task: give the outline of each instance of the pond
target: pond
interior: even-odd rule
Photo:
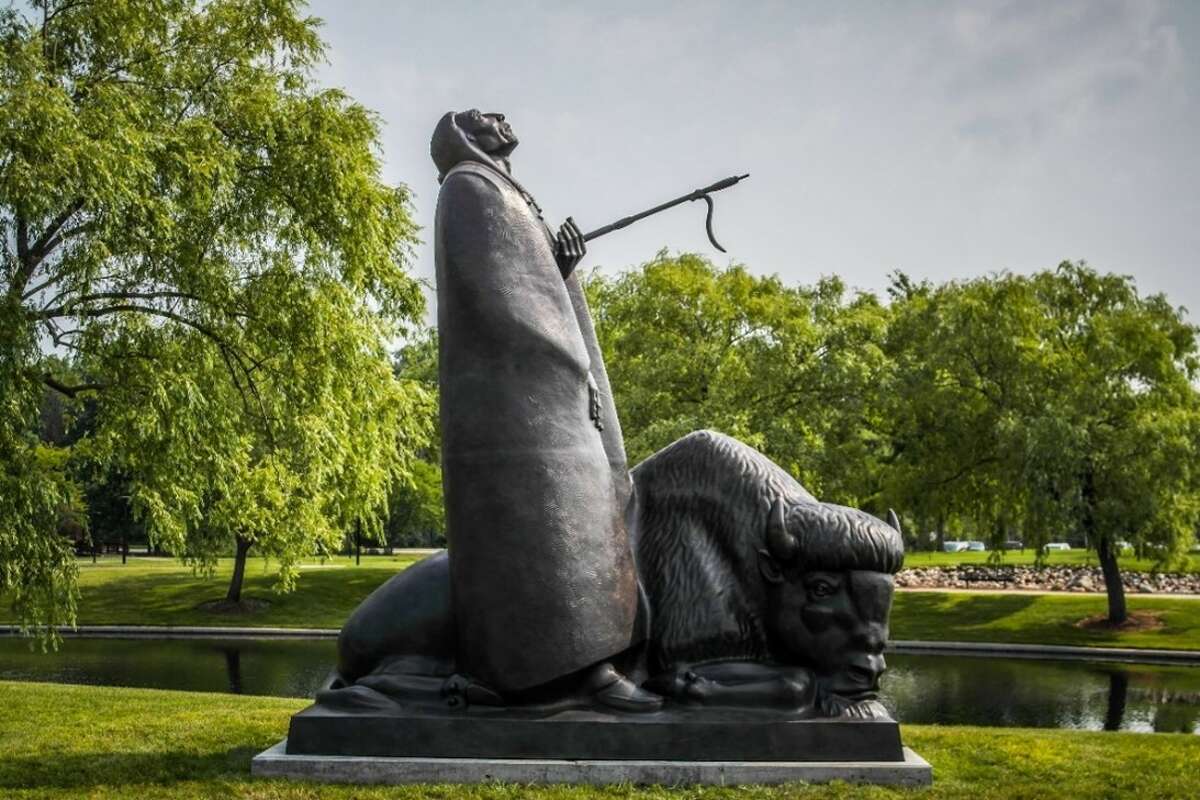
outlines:
[[[890,654],[881,699],[902,722],[969,725],[1200,733],[1200,667],[915,654]],[[301,697],[311,696],[334,663],[335,643],[333,639],[231,639],[225,640],[67,639],[56,654],[30,650],[28,641],[6,637],[0,638],[0,680],[25,680]]]

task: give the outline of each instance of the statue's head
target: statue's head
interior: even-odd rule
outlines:
[[[510,171],[509,158],[519,143],[504,115],[497,112],[481,112],[475,108],[460,112],[447,112],[440,120],[431,139],[431,156],[439,171],[439,180],[456,165],[464,161],[475,161]]]
[[[893,576],[903,562],[903,546],[898,522],[893,514],[890,524],[855,509],[823,503],[797,503],[787,508],[781,499],[772,508],[765,544],[759,554],[760,571],[768,585],[768,634],[781,659],[810,667],[830,693],[861,700],[875,696],[886,665],[882,654],[888,638],[888,621],[894,587]]]

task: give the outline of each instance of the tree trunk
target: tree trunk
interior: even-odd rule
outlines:
[[[1096,549],[1105,582],[1108,608],[1108,622],[1113,625],[1124,623],[1128,617],[1126,600],[1115,548],[1111,532],[1098,533],[1094,512],[1096,505],[1096,494],[1094,482],[1094,474],[1089,466],[1089,470],[1085,473],[1082,497],[1084,505],[1083,510],[1082,528],[1086,541],[1091,541]]]
[[[1099,560],[1104,578],[1108,605],[1108,619],[1110,623],[1117,624],[1125,622],[1128,617],[1126,599],[1115,547],[1110,536],[1104,535],[1095,539]]]
[[[251,541],[238,536],[236,540],[236,550],[234,568],[226,599],[230,602],[237,603],[241,602],[241,595],[248,552],[251,546]]]

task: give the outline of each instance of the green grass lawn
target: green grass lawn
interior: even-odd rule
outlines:
[[[74,798],[251,798],[261,800],[280,798],[542,798],[549,800],[604,798],[767,800],[777,798],[1101,798],[1194,798],[1200,795],[1200,736],[921,726],[903,726],[905,742],[934,765],[935,784],[930,790],[900,790],[836,785],[819,787],[645,788],[619,786],[600,789],[503,785],[474,786],[352,787],[250,779],[249,759],[285,735],[289,715],[307,704],[301,700],[146,690],[0,682],[0,796],[14,800]]]
[[[991,594],[980,592],[896,592],[891,619],[891,637],[898,640],[964,641],[1200,650],[1200,600],[1129,597],[1129,610],[1150,612],[1160,616],[1164,627],[1145,631],[1115,631],[1079,628],[1075,623],[1088,617],[1107,612],[1104,595],[1054,594]]]
[[[216,577],[206,580],[171,559],[132,559],[125,565],[112,556],[94,565],[81,561],[79,625],[120,624],[339,628],[358,603],[374,588],[417,558],[413,556],[365,557],[360,567],[347,557],[304,563],[296,592],[284,595],[274,594],[275,566],[254,560],[247,567],[245,596],[269,601],[269,608],[246,614],[217,614],[197,608],[201,603],[224,596],[232,560],[221,561]],[[897,592],[892,617],[892,638],[958,641],[980,641],[1161,648],[1200,650],[1200,600],[1130,597],[1130,608],[1158,613],[1165,625],[1156,631],[1120,632],[1080,629],[1074,623],[1106,609],[1102,595]],[[0,608],[0,621],[6,621],[7,607]]]
[[[989,552],[962,552],[956,553],[934,552],[907,552],[903,563],[906,568],[925,567],[949,567],[961,565],[988,563]],[[1045,563],[1049,566],[1078,566],[1099,567],[1095,553],[1090,550],[1076,549],[1069,551],[1048,552]],[[1153,559],[1137,559],[1131,554],[1118,559],[1123,570],[1147,572],[1155,571],[1159,567]],[[1033,565],[1036,554],[1033,549],[1023,551],[1001,551],[1003,565]],[[1184,564],[1167,571],[1177,572],[1200,572],[1200,554],[1188,554]]]
[[[273,592],[278,565],[255,558],[247,563],[243,597],[269,601],[270,607],[252,614],[217,614],[197,608],[204,602],[224,598],[234,560],[222,559],[213,578],[198,576],[189,568],[170,558],[132,558],[122,566],[119,557],[107,556],[94,565],[88,560],[80,560],[80,583],[81,597],[77,620],[80,625],[117,624],[339,628],[357,604],[386,579],[418,560],[420,556],[366,556],[358,567],[352,558],[311,559],[302,564],[296,591],[284,595]],[[10,610],[0,602],[0,620],[10,620]]]

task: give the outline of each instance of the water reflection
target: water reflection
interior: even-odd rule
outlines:
[[[57,653],[31,652],[28,641],[12,638],[0,638],[0,680],[26,680],[244,694],[311,697],[328,673],[335,660],[336,646],[334,640],[240,640],[148,640],[68,638]]]
[[[1200,668],[1091,662],[896,654],[887,657],[891,668],[884,679],[882,700],[903,722],[972,725],[1200,733]]]
[[[1128,694],[1128,675],[1122,671],[1115,671],[1110,674],[1109,691],[1105,718],[1104,729],[1110,731],[1120,730],[1124,717]]]
[[[226,669],[228,677],[229,692],[235,694],[243,694],[240,657],[242,651],[237,647],[221,647],[225,657]]]
[[[882,700],[902,722],[972,725],[1200,733],[1200,667],[1162,666],[1004,658],[888,654],[891,669],[884,678]],[[300,697],[310,697],[325,678],[335,658],[334,640],[161,640],[67,639],[58,653],[31,652],[28,641],[0,637],[0,680],[29,680]]]

